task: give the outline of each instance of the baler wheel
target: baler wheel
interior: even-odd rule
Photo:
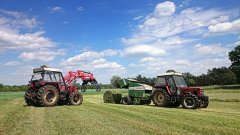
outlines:
[[[25,93],[24,97],[25,101],[28,106],[34,106],[35,105],[34,96],[34,92],[33,88],[30,87],[30,89],[29,87]]]
[[[69,96],[69,104],[72,105],[81,105],[83,100],[83,97],[81,93],[77,92],[72,92]]]
[[[49,85],[44,85],[46,86],[42,86],[38,91],[37,96],[37,102],[39,106],[52,106],[56,105],[59,99],[59,94],[58,90],[55,86]]]
[[[122,98],[122,103],[126,105],[130,105],[133,104],[132,100],[130,96],[126,96]]]
[[[181,103],[183,107],[183,108],[188,109],[197,109],[200,105],[200,103],[197,96],[193,94],[186,94],[184,95],[183,95],[182,99],[182,103]]]

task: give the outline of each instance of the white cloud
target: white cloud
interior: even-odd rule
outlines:
[[[100,52],[101,56],[115,56],[119,54],[120,52],[121,51],[110,49],[106,49],[108,50],[104,50]]]
[[[46,49],[41,49],[41,50],[33,52],[24,52],[20,54],[18,58],[20,58],[24,60],[25,61],[40,61],[47,62],[51,61],[56,57],[54,56],[60,55],[64,55],[64,53],[65,55],[64,50],[60,49],[61,50],[54,50],[54,51]]]
[[[81,6],[80,6],[76,9],[79,11],[83,11],[85,9]]]
[[[141,59],[140,58],[140,62],[144,62],[142,63],[147,62],[151,62],[156,60],[156,58],[152,57],[145,57]]]
[[[2,10],[0,10],[0,49],[0,54],[5,54],[10,50],[14,50],[22,53],[18,56],[25,61],[35,60],[44,61],[49,61],[53,60],[56,55],[63,55],[64,53],[63,49],[57,50],[53,50],[53,49],[56,45],[57,44],[50,39],[44,36],[45,32],[41,30],[37,31],[38,27],[40,29],[38,25],[39,24],[36,18],[31,18],[24,14],[24,13],[12,11]],[[10,63],[8,64],[12,64],[14,63]],[[51,48],[52,50],[49,49]]]
[[[131,46],[124,49],[123,55],[128,56],[140,57],[155,56],[160,56],[166,53],[165,50],[161,49],[160,47],[147,45],[133,45],[135,46]]]
[[[25,29],[26,28],[33,28],[37,26],[38,24],[37,19],[35,17],[31,18],[28,17],[28,16],[21,12],[11,11],[0,9],[0,21],[1,27],[7,28],[5,29],[13,28],[13,27],[17,29],[21,28]]]
[[[108,50],[104,50],[100,52],[90,51],[83,52],[79,54],[62,61],[60,65],[64,68],[65,71],[68,71],[73,70],[71,71],[80,70],[88,70],[93,73],[96,78],[98,82],[103,83],[109,83],[110,78],[114,75],[121,75],[125,73],[126,73],[126,68],[120,64],[116,62],[107,60],[108,59],[104,58],[110,55],[108,54],[115,55],[115,51],[110,49]],[[106,52],[111,52],[107,54],[106,53]]]
[[[143,18],[143,16],[137,16],[132,19],[134,20],[139,20]]]
[[[233,44],[235,45],[240,45],[240,41],[238,41]]]
[[[220,46],[220,44],[211,45],[207,45],[197,44],[196,46],[195,44],[195,47],[194,51],[196,55],[201,55],[206,56],[213,55],[226,56],[229,51],[228,49]]]
[[[47,7],[47,8],[49,11],[51,13],[64,12],[64,9],[62,7],[56,6],[54,7]]]
[[[240,32],[240,19],[238,19],[232,22],[230,22],[218,23],[214,25],[210,25],[208,28],[209,32],[207,35],[222,34],[229,34],[227,33],[239,34]]]
[[[20,62],[16,61],[10,61],[3,64],[5,66],[16,66],[22,64]]]
[[[1,48],[5,50],[10,49],[20,50],[25,49],[31,50],[32,49],[46,48],[50,47],[54,47],[55,45],[55,43],[48,38],[47,38],[43,36],[44,32],[41,31],[34,33],[19,34],[18,32],[16,33],[10,31],[2,30],[0,28],[0,44]]]
[[[167,1],[166,2],[160,3],[156,6],[154,11],[154,15],[158,17],[164,16],[168,16],[172,15],[175,11],[175,4],[173,2]]]
[[[175,63],[179,65],[189,65],[190,63],[188,60],[184,59],[180,60],[177,60]]]
[[[124,69],[125,71],[125,68],[121,65],[115,62],[110,62],[108,61],[104,58],[103,57],[114,55],[116,54],[114,50],[109,49],[107,50],[103,50],[102,52],[88,51],[82,53],[78,55],[76,55],[65,60],[63,60],[61,65],[66,66],[79,66],[85,68],[102,69]]]
[[[191,0],[183,0],[181,4],[178,6],[181,7],[188,6]]]
[[[147,16],[145,18],[142,24],[138,25],[135,30],[134,34],[129,38],[122,38],[122,42],[125,44],[129,45],[136,44],[142,44],[147,43],[151,44],[155,42],[160,39],[177,36],[184,33],[190,35],[194,35],[198,34],[199,35],[204,34],[204,32],[206,32],[201,30],[206,28],[210,25],[215,25],[215,24],[224,22],[229,20],[229,17],[233,14],[235,10],[230,10],[208,9],[203,9],[198,7],[185,9],[181,11],[178,13],[175,12],[175,4],[172,2],[163,2],[165,3],[160,3],[156,6],[154,11]],[[192,31],[198,31],[198,33],[194,32]],[[167,11],[165,12],[162,11]]]

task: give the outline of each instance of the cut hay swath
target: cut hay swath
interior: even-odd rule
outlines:
[[[104,103],[111,103],[120,104],[121,103],[122,95],[119,91],[113,90],[109,91],[111,90],[109,90],[105,92],[103,96]]]

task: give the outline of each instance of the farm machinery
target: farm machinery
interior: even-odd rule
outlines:
[[[205,108],[207,107],[209,102],[208,98],[209,97],[204,95],[204,92],[202,88],[198,87],[188,87],[185,80],[183,75],[179,73],[168,73],[157,76],[153,89],[150,85],[142,84],[135,80],[131,79],[121,79],[118,83],[121,87],[122,88],[128,88],[128,96],[123,97],[122,99],[122,103],[127,105],[134,104],[150,104],[152,100],[155,105],[161,107],[178,107],[182,104],[183,108],[190,109]]]
[[[137,105],[144,104],[150,104],[151,102],[151,95],[153,88],[151,86],[144,84],[140,83],[137,81],[133,79],[124,79],[126,78],[122,79],[117,83],[119,84],[121,88],[128,88],[128,96],[126,96],[122,98],[122,103],[128,105],[133,104]]]
[[[27,104],[27,105],[32,106],[53,106],[57,104],[60,105],[79,105],[81,104],[83,100],[83,96],[82,95],[77,89],[75,85],[76,82],[79,78],[83,80],[82,87],[82,91],[86,91],[86,86],[89,82],[96,87],[96,91],[99,92],[101,89],[97,81],[91,73],[79,70],[75,72],[69,71],[64,77],[62,74],[61,70],[53,68],[49,68],[45,66],[41,66],[43,67],[33,69],[33,74],[31,80],[30,82],[29,80],[29,86],[30,86],[26,92],[24,97]]]
[[[157,106],[164,107],[178,107],[182,104],[183,108],[190,109],[195,109],[201,107],[201,108],[205,108],[207,107],[209,102],[208,98],[209,97],[204,95],[204,91],[202,88],[198,87],[188,87],[185,80],[183,75],[179,73],[168,73],[157,76],[157,78],[155,84],[155,90],[151,93],[153,103]]]

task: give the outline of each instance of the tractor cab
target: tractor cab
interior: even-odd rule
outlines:
[[[40,67],[42,68],[37,68],[33,69],[33,74],[30,82],[29,83],[33,88],[40,87],[46,84],[51,84],[57,86],[55,87],[60,87],[60,89],[65,89],[65,82],[63,81],[64,79],[62,73],[60,69],[50,68],[44,67]]]
[[[166,89],[169,94],[171,95],[178,94],[179,96],[180,92],[180,89],[183,88],[188,87],[186,82],[183,76],[181,75],[183,74],[177,73],[165,73],[167,74],[163,74],[158,76],[157,77],[155,84],[155,88],[161,88]]]

